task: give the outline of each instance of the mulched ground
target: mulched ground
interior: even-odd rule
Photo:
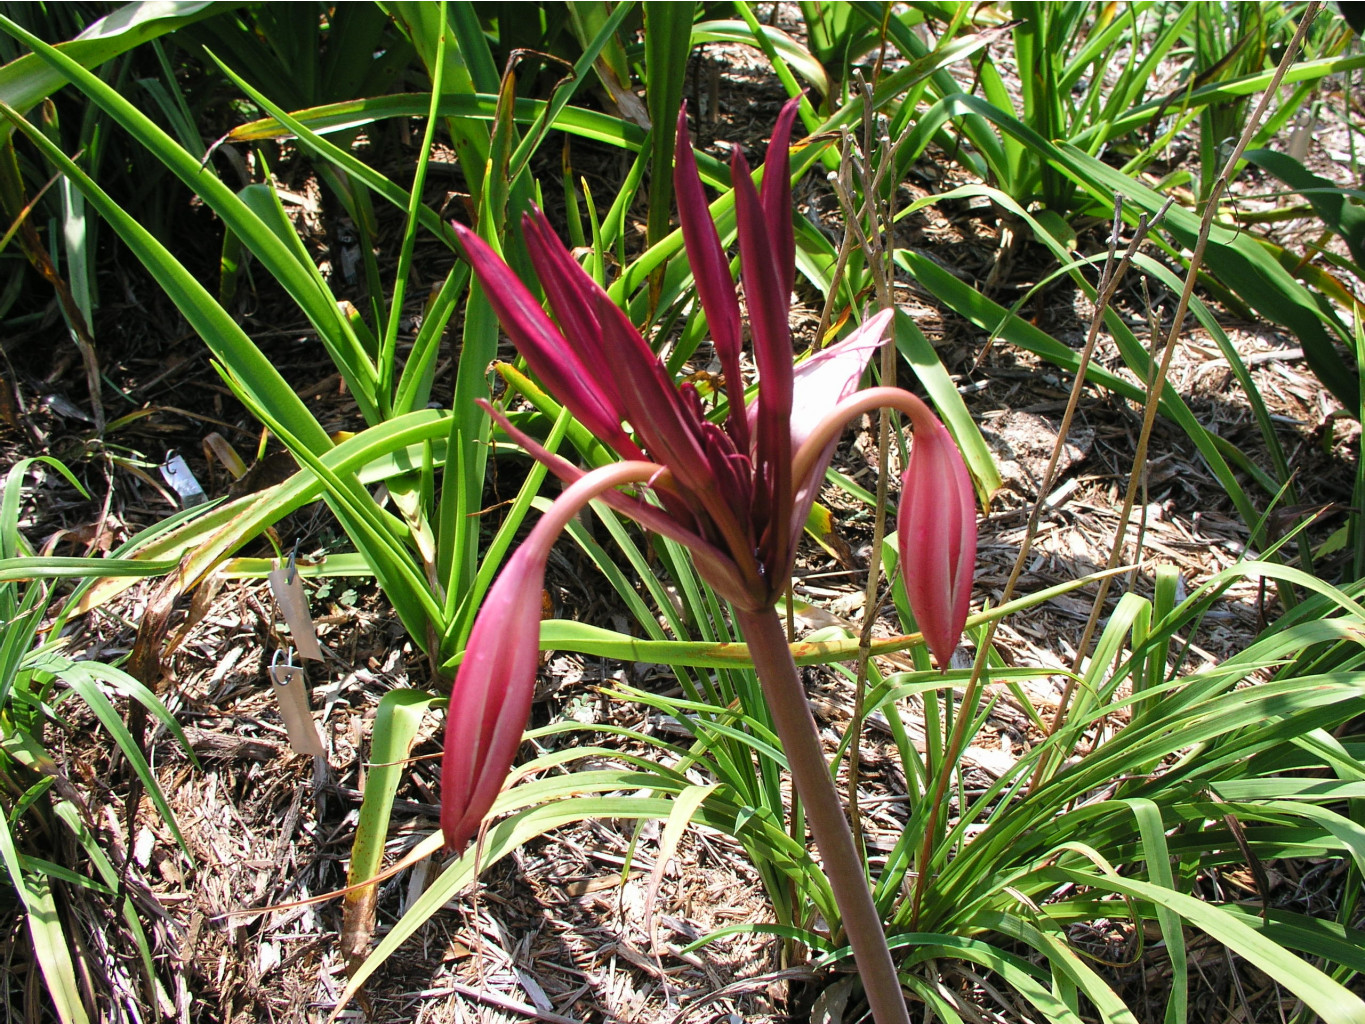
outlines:
[[[341,901],[296,903],[343,887],[376,705],[390,688],[434,686],[429,669],[373,586],[341,579],[311,593],[326,661],[309,672],[327,757],[293,755],[264,674],[281,641],[266,584],[238,580],[172,610],[159,690],[201,761],[197,770],[167,734],[150,731],[147,744],[189,849],[185,856],[145,795],[131,808],[128,769],[80,715],[50,737],[61,768],[98,811],[95,822],[153,931],[163,989],[143,992],[129,938],[98,897],[71,890],[65,911],[92,936],[85,962],[94,989],[119,993],[107,1019],[285,1023],[326,1019],[345,985]],[[691,940],[723,925],[769,920],[756,877],[733,840],[693,828],[664,872],[649,933],[644,929],[654,833],[609,820],[564,829],[497,864],[398,953],[343,1017],[379,1021],[769,1021],[805,1011],[829,982],[780,960],[780,945],[761,936],[734,935],[695,955],[678,952]],[[103,371],[124,396],[108,403],[108,417],[147,411],[99,443],[87,424],[83,369],[73,350],[39,342],[62,333],[50,317],[4,342],[19,413],[1,439],[5,462],[43,451],[77,465],[96,499],[89,503],[47,474],[24,522],[31,539],[62,553],[104,550],[173,510],[154,468],[171,448],[182,452],[211,495],[225,493],[230,481],[203,453],[204,436],[216,430],[244,455],[253,452],[260,434],[212,372],[201,344],[134,269],[111,270],[98,334]],[[978,331],[908,282],[896,295],[956,376],[1006,478],[982,526],[975,601],[998,598],[1016,555],[1072,382],[1064,373]],[[1108,559],[1142,413],[1130,403],[1091,390],[1083,401],[1019,590],[1026,593],[1092,572]],[[1246,530],[1180,430],[1163,422],[1158,426],[1144,500],[1144,564],[1174,563],[1189,588],[1246,555]],[[1356,436],[1285,339],[1262,325],[1225,322],[1274,415],[1308,505],[1349,503]],[[244,323],[331,430],[355,427],[355,411],[297,312],[262,287],[241,297]],[[752,55],[712,47],[697,57],[699,89],[719,86],[699,141],[721,155],[737,143],[757,157],[781,95]],[[657,728],[641,708],[595,695],[612,678],[650,686],[649,670],[557,654],[547,659],[535,721],[569,717]],[[1217,348],[1194,325],[1183,334],[1170,378],[1203,423],[1256,457],[1261,442]],[[897,243],[927,251],[976,284],[989,278],[1001,245],[990,209],[931,207],[900,225]],[[1091,603],[1083,590],[1004,622],[995,641],[1015,664],[1069,666]],[[435,827],[440,719],[426,723],[395,807],[387,854],[394,860]],[[1233,586],[1196,639],[1195,654],[1211,663],[1246,645],[1275,608],[1253,584]],[[127,652],[157,590],[151,582],[135,587],[83,623],[71,642],[81,656],[114,660]],[[814,550],[800,563],[801,593],[823,609],[817,621],[861,624],[861,576]],[[869,844],[895,839],[896,753],[886,736],[869,727],[864,753]],[[567,545],[549,583],[563,614],[616,626],[616,601]],[[279,169],[319,259],[340,264],[345,245],[325,201],[296,161]],[[1007,768],[1031,738],[1026,719],[1003,702],[964,764],[985,779]],[[1069,286],[1054,286],[1034,304],[1040,327],[1079,347],[1092,312]],[[852,713],[850,687],[835,672],[812,672],[812,702],[832,749]],[[15,1013],[37,984],[15,915],[5,911],[6,1000]],[[342,544],[328,516],[309,508],[278,528],[280,541],[310,555]],[[429,862],[384,883],[378,899],[379,931],[398,917],[439,867]],[[875,487],[875,426],[870,421],[844,439],[839,467]],[[1219,947],[1191,953],[1214,1003],[1237,981]],[[1033,283],[1026,271],[1050,263],[1026,245],[995,296],[1007,304]],[[620,158],[574,142],[574,163],[605,184],[620,172]],[[839,529],[855,559],[871,540],[870,522],[850,515]],[[930,153],[920,179],[941,191],[955,183],[942,154]],[[451,259],[435,247],[423,254],[419,298]],[[1130,967],[1126,991],[1159,987],[1159,963]],[[1098,928],[1074,938],[1110,954],[1130,937]],[[1061,679],[1034,684],[1029,695],[1046,715],[1061,693]],[[1139,317],[1147,303],[1134,278],[1119,303]],[[1330,512],[1310,535],[1321,541],[1343,518]],[[809,331],[820,311],[806,305],[793,315]],[[1106,340],[1098,358],[1117,372],[1122,363]],[[810,199],[823,215],[835,205],[817,190]]]

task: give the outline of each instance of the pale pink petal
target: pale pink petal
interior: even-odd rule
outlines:
[[[841,401],[856,391],[870,359],[882,343],[894,310],[884,310],[871,317],[847,338],[822,350],[796,367],[794,373],[791,426],[793,450],[799,448],[819,421]]]

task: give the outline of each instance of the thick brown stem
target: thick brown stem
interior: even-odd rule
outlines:
[[[735,613],[746,642],[791,770],[796,792],[802,801],[845,927],[876,1024],[909,1024],[908,1011],[887,942],[840,799],[819,741],[818,733],[776,609]]]

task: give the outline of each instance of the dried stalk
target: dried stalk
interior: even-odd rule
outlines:
[[[1166,341],[1160,365],[1148,394],[1144,410],[1144,417],[1123,507],[1106,568],[1111,569],[1118,565],[1122,555],[1129,521],[1144,474],[1148,449],[1162,391],[1197,279],[1220,199],[1283,78],[1296,56],[1308,28],[1321,8],[1321,0],[1313,0],[1306,7],[1303,17],[1278,66],[1274,76],[1248,120],[1243,132],[1214,185],[1205,207],[1196,244],[1191,257],[1181,294]],[[1079,672],[1086,657],[1103,612],[1111,578],[1107,577],[1102,580],[1073,663],[1073,671]],[[1063,720],[1074,685],[1069,684],[1053,722],[1054,733]]]
[[[1052,491],[1064,446],[1085,385],[1086,375],[1096,347],[1105,312],[1132,261],[1150,228],[1145,215],[1141,216],[1133,236],[1121,257],[1116,260],[1122,224],[1122,196],[1116,196],[1109,250],[1104,266],[1086,342],[1081,352],[1071,391],[1055,444],[1026,525],[1024,538],[999,602],[1003,604],[1010,601],[1026,564],[1048,496]],[[935,832],[932,823],[938,819],[946,794],[951,772],[965,746],[967,726],[972,716],[964,711],[955,720],[932,798],[931,809],[919,853],[912,900],[911,929],[917,928],[929,874],[928,867]],[[989,622],[979,644],[972,672],[960,704],[964,710],[974,703],[998,621]],[[1158,220],[1169,204],[1157,213]]]
[[[845,132],[840,169],[832,181],[845,218],[845,244],[837,270],[841,273],[847,261],[847,242],[854,237],[863,252],[880,309],[893,307],[894,187],[883,200],[887,171],[894,166],[895,147],[876,123],[870,85],[859,76],[858,86],[863,103],[861,160],[850,132]],[[883,407],[878,415],[878,473],[873,533],[866,578],[853,711],[848,728],[850,738],[846,803],[853,834],[861,852],[863,847],[859,797],[861,736],[865,711],[864,705],[873,627],[877,618],[881,570],[881,549],[885,538],[892,411]],[[896,382],[896,352],[893,340],[887,340],[881,347],[880,384],[894,387]],[[831,288],[821,325],[824,330],[836,288]],[[862,192],[862,206],[857,205],[853,177],[855,169]]]

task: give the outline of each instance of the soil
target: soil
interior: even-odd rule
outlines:
[[[817,998],[833,1021],[831,978],[783,961],[780,941],[738,932],[694,954],[681,948],[715,928],[771,920],[756,875],[733,840],[692,828],[668,862],[652,909],[647,903],[658,831],[606,820],[560,829],[492,867],[398,951],[349,1008],[337,1007],[347,976],[340,898],[302,903],[344,887],[376,706],[386,691],[440,686],[376,588],[360,579],[308,584],[324,660],[307,668],[326,756],[293,754],[266,673],[284,639],[265,582],[233,579],[170,601],[155,581],[137,585],[84,620],[68,641],[73,656],[114,661],[134,649],[138,624],[165,615],[157,692],[186,732],[197,767],[164,729],[148,729],[146,745],[186,843],[183,850],[123,761],[78,712],[49,737],[60,770],[80,792],[149,929],[163,987],[146,993],[129,934],[100,897],[69,886],[63,912],[90,936],[84,961],[93,991],[113,993],[106,1019],[288,1024],[328,1019],[435,1022],[524,1020],[690,1024],[807,1019]],[[17,411],[1,440],[5,462],[45,452],[76,466],[95,499],[89,502],[49,471],[36,475],[22,526],[37,547],[59,553],[103,552],[179,507],[155,469],[171,450],[180,452],[211,497],[227,492],[231,480],[203,446],[213,432],[250,457],[261,433],[214,374],[202,344],[134,266],[104,269],[98,338],[108,420],[138,414],[99,438],[92,430],[83,367],[53,314],[4,340]],[[990,443],[1005,483],[982,520],[973,605],[1000,601],[1035,501],[1048,499],[1017,593],[1028,593],[1092,573],[1108,561],[1142,417],[1135,404],[1087,388],[1051,487],[1039,491],[1072,381],[1066,373],[978,330],[907,280],[896,300],[934,344]],[[1220,321],[1251,370],[1298,476],[1301,506],[1325,510],[1307,534],[1317,544],[1342,523],[1351,492],[1358,430],[1310,375],[1291,338],[1221,310]],[[1140,505],[1144,541],[1125,545],[1122,562],[1141,565],[1131,585],[1148,591],[1156,563],[1175,565],[1187,590],[1247,555],[1247,531],[1197,452],[1174,424],[1158,421]],[[937,204],[900,223],[895,244],[924,252],[1010,305],[1052,261],[1028,240],[1013,250],[1009,275],[992,274],[1004,243],[989,206]],[[239,298],[240,320],[330,430],[356,429],[359,416],[299,312],[259,281]],[[783,94],[758,56],[712,45],[696,56],[698,90],[715,85],[697,142],[719,156],[738,144],[757,159]],[[655,669],[552,653],[544,662],[534,718],[667,728],[639,706],[600,696],[605,683],[663,686]],[[1203,424],[1260,461],[1266,456],[1251,412],[1215,345],[1192,320],[1180,336],[1169,380]],[[862,576],[872,525],[859,508],[831,489],[844,563],[811,546],[798,565],[797,595],[817,605],[800,627],[862,622]],[[994,640],[1014,664],[1069,669],[1094,597],[1092,585],[1008,618]],[[436,828],[440,715],[427,719],[395,804],[385,859],[392,863]],[[360,286],[344,285],[345,228],[298,159],[276,165],[306,238],[341,294],[360,302]],[[1273,595],[1245,582],[1232,587],[1194,640],[1195,657],[1212,664],[1245,646],[1276,611]],[[547,584],[558,614],[619,627],[620,603],[576,548],[564,545]],[[886,848],[898,834],[896,750],[872,722],[862,747],[868,847]],[[1024,716],[1002,703],[963,763],[973,776],[996,777],[1036,738]],[[1073,286],[1049,284],[1025,308],[1042,329],[1079,348],[1093,313]],[[335,525],[319,506],[298,513],[275,530],[281,547],[309,558],[344,545]],[[852,715],[851,685],[840,673],[810,672],[812,704],[832,751]],[[40,984],[13,909],[6,909],[6,1001],[15,1015]],[[431,859],[385,882],[378,893],[378,935],[399,917],[440,867]],[[875,424],[868,420],[845,438],[836,466],[867,488],[875,488]],[[901,205],[964,180],[946,155],[932,150],[902,190]],[[1136,325],[1175,303],[1154,284],[1132,276],[1115,303]],[[619,155],[574,142],[574,165],[609,197],[622,170]],[[434,245],[419,252],[411,315],[452,257]],[[1220,950],[1192,951],[1210,993],[1230,987]],[[821,185],[802,197],[809,213],[837,229],[837,205]],[[1027,694],[1046,715],[1064,684],[1057,675],[1031,684]],[[1074,938],[1102,954],[1128,938],[1098,926]],[[792,319],[808,336],[821,312],[812,296],[798,296]],[[486,497],[491,508],[517,483],[506,466]],[[1102,335],[1097,359],[1125,374],[1111,338]],[[982,993],[984,1020],[1018,1020]],[[448,403],[453,341],[434,398]],[[1144,985],[1141,962],[1124,983],[1136,1000]],[[1104,248],[1102,228],[1081,236],[1089,252]],[[415,142],[391,147],[395,167],[410,158]],[[433,183],[435,208],[459,180]]]

